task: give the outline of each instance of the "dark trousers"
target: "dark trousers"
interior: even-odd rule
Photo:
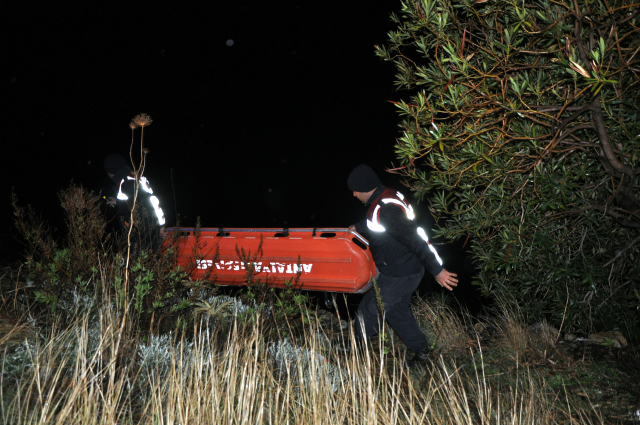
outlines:
[[[162,242],[159,236],[159,227],[156,222],[149,214],[146,208],[140,207],[134,216],[134,225],[131,234],[132,257],[137,258],[141,250],[158,252]],[[125,216],[120,216],[120,226],[123,234],[127,237],[129,233],[129,223],[131,220],[130,215]]]
[[[410,307],[410,302],[413,292],[417,289],[424,274],[424,270],[420,273],[401,277],[387,276],[378,272],[377,283],[385,310],[385,319],[397,335],[411,351],[416,352],[428,348],[427,339],[420,329]],[[363,298],[358,307],[355,325],[355,332],[357,340],[368,339],[379,333],[379,325],[382,321],[377,303],[375,288],[371,287]]]

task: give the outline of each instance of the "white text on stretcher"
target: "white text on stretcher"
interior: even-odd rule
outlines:
[[[254,262],[253,266],[256,273],[275,273],[296,274],[300,271],[306,274],[311,272],[313,264],[282,263],[276,262],[271,262],[267,264],[263,264],[263,262]],[[217,270],[232,270],[237,271],[242,270],[246,270],[245,263],[237,260],[233,261],[234,260],[227,261],[221,260],[214,263],[213,260],[201,259],[203,260],[196,260],[197,269],[204,269],[213,268],[214,265]]]

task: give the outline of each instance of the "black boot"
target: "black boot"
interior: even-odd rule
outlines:
[[[429,348],[425,348],[425,349],[415,352],[413,357],[405,362],[408,368],[413,369],[419,368],[427,365],[430,355],[430,351]]]

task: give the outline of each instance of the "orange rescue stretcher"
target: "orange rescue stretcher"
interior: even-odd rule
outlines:
[[[286,228],[282,229],[254,228],[202,228],[197,239],[192,228],[169,229],[169,232],[180,231],[179,238],[166,237],[165,246],[178,240],[178,264],[191,271],[190,276],[195,279],[214,279],[216,284],[224,286],[244,286],[246,279],[246,266],[237,253],[243,249],[248,258],[255,255],[262,240],[262,255],[255,257],[252,261],[256,279],[261,279],[271,287],[284,287],[286,281],[292,281],[300,271],[299,289],[338,293],[362,293],[368,290],[376,274],[376,268],[368,246],[368,241],[357,233],[351,233],[345,228]]]

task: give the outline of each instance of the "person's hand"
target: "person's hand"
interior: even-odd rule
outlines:
[[[107,205],[114,205],[115,207],[116,203],[116,198],[112,197],[108,197],[110,198],[107,198]]]
[[[444,268],[435,278],[439,285],[451,291],[452,291],[454,286],[456,288],[458,280],[456,280],[457,274],[449,272]]]
[[[350,233],[354,233],[356,230],[356,229],[355,225],[350,225],[348,229],[349,234]]]

